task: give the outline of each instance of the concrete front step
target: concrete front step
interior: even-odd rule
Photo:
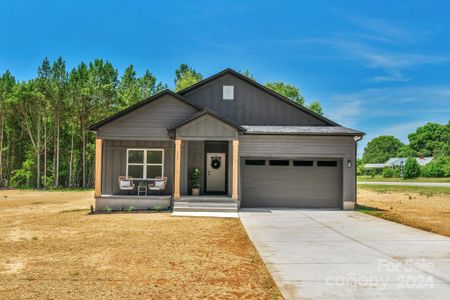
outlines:
[[[176,207],[176,205],[173,209],[173,212],[237,212],[237,208],[235,207]]]
[[[225,203],[231,203],[229,202],[236,203],[230,197],[218,196],[183,196],[177,201],[182,202],[199,202],[201,203],[206,202]]]
[[[185,196],[174,202],[173,213],[172,215],[177,216],[214,216],[219,217],[223,215],[229,217],[236,217],[238,209],[237,206],[237,202],[233,201],[230,197],[220,196]]]
[[[181,201],[177,201],[174,203],[174,207],[232,207],[237,208],[237,204],[234,202],[193,202]]]
[[[229,218],[238,218],[239,216],[237,212],[178,212],[174,211],[171,216],[177,216],[182,217],[180,216],[189,217],[210,217]]]

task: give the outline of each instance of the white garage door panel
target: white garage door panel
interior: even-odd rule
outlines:
[[[314,166],[294,166],[291,158],[289,166],[269,166],[266,158],[266,165],[262,166],[250,166],[245,163],[244,158],[241,165],[242,179],[241,177],[242,190],[242,207],[287,207],[310,208],[341,208],[342,180],[342,165],[340,160],[334,160],[338,162],[338,167],[318,167],[315,158]]]

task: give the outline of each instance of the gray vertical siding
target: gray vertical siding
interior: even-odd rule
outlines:
[[[183,95],[186,98],[193,102],[210,109],[241,125],[326,125],[324,122],[304,112],[299,110],[267,93],[234,76],[226,73],[225,75],[213,81]],[[223,85],[234,85],[235,100],[223,100]]]
[[[181,148],[181,170],[180,168],[181,175],[181,179],[180,185],[181,183],[180,191],[181,195],[187,195],[188,185],[188,147],[189,141],[182,141]]]
[[[236,129],[223,122],[208,115],[203,115],[205,116],[200,117],[177,129],[176,135],[180,138],[191,139],[209,139],[213,138],[215,140],[230,140],[238,138],[238,133]]]
[[[239,152],[239,157],[261,157],[308,158],[337,158],[342,159],[343,164],[342,171],[342,178],[343,182],[342,197],[344,202],[355,202],[356,198],[356,189],[355,185],[356,175],[353,166],[355,163],[355,142],[352,137],[334,136],[298,136],[254,135],[243,135],[240,137]],[[350,160],[352,167],[348,168],[346,162]]]
[[[164,149],[164,176],[168,177],[167,187],[164,193],[168,195],[172,194],[174,163],[174,141],[141,141],[119,140],[105,140],[103,147],[102,176],[102,194],[124,194],[119,190],[118,177],[126,175],[126,152],[127,148],[142,148],[146,149],[151,148],[160,148]]]
[[[192,173],[195,168],[199,168],[202,175],[201,178],[201,193],[204,194],[204,171],[205,173],[204,160],[205,156],[204,151],[204,141],[188,141],[188,166],[187,179],[188,177],[187,194],[191,194],[192,185],[192,181],[190,178]]]
[[[197,109],[186,103],[170,95],[165,95],[158,99],[109,123],[98,129],[97,134],[97,138],[117,140],[169,140],[167,129],[197,112]]]

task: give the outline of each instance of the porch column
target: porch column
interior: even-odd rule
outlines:
[[[97,138],[96,141],[96,145],[95,166],[95,197],[100,197],[101,195],[101,190],[102,172],[101,174],[102,166],[102,139]]]
[[[180,190],[181,164],[181,140],[177,139],[175,141],[175,166],[174,183],[173,196],[174,200],[178,200],[180,197]]]
[[[238,164],[239,158],[238,154],[239,142],[238,140],[233,140],[232,143],[233,144],[232,151],[233,151],[232,158],[232,199],[236,201],[238,200]]]

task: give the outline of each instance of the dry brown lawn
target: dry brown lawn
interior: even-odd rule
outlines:
[[[402,187],[403,191],[384,189],[378,189],[374,188],[368,189],[358,187],[358,205],[362,205],[361,210],[367,213],[383,218],[417,228],[450,237],[450,194],[441,193],[429,194],[419,193],[420,189],[416,188],[413,192],[407,191],[407,187]]]
[[[132,299],[138,298],[155,299],[194,298],[219,299],[276,299],[282,297],[238,219],[190,218],[171,217],[169,213],[151,213],[89,214],[89,205],[93,204],[91,192],[0,191],[0,299],[74,299],[111,298]]]

